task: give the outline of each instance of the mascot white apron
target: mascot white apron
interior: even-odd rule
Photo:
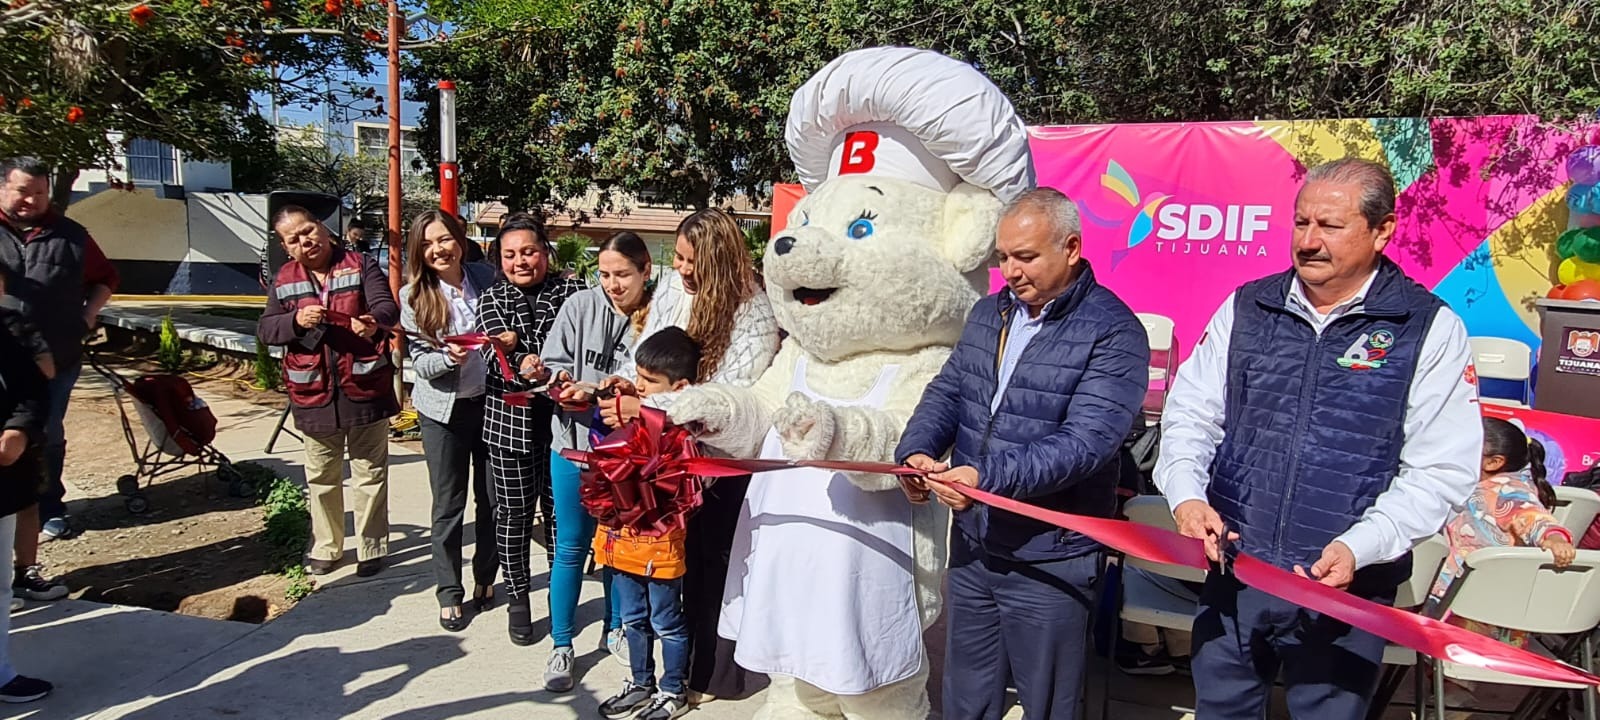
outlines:
[[[917,597],[911,507],[901,491],[868,492],[859,488],[841,474],[828,470],[799,469],[753,475],[739,522],[718,633],[737,642],[736,663],[755,672],[791,676],[835,695],[859,695],[914,676],[921,668],[924,653]],[[838,406],[883,406],[899,367],[886,365],[870,392],[856,400],[829,398],[811,390],[805,380],[807,364],[803,356],[797,364],[790,390]],[[774,429],[767,434],[761,458],[785,458],[779,437]]]

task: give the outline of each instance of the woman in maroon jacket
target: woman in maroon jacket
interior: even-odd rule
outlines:
[[[295,423],[305,437],[305,472],[311,500],[312,544],[305,564],[312,574],[327,574],[341,561],[344,550],[343,462],[347,449],[352,470],[351,487],[356,497],[357,575],[370,576],[381,569],[389,531],[387,511],[388,420],[399,411],[393,388],[393,367],[387,355],[387,330],[398,321],[399,311],[383,274],[371,260],[332,244],[330,231],[312,213],[298,206],[285,206],[273,217],[273,228],[292,259],[280,268],[257,330],[261,342],[284,347],[285,379]]]

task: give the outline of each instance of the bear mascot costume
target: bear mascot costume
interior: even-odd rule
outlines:
[[[763,258],[766,288],[780,326],[790,334],[769,370],[750,388],[708,384],[684,390],[668,410],[672,422],[695,428],[703,444],[734,457],[889,462],[908,417],[959,338],[966,316],[987,289],[996,224],[1002,205],[1036,185],[1026,129],[1003,93],[972,66],[934,52],[887,46],[850,52],[832,61],[794,93],[786,125],[786,144],[808,196],[798,203]],[[948,510],[935,503],[912,505],[893,476],[801,469],[756,475],[750,483],[732,550],[719,634],[737,641],[737,664],[773,678],[761,718],[853,718],[923,720],[930,715],[923,631],[938,618],[949,521]]]

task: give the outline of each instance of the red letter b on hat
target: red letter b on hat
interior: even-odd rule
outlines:
[[[875,152],[879,143],[879,137],[877,133],[869,131],[855,131],[847,134],[841,156],[838,175],[867,173],[873,170],[876,161]]]

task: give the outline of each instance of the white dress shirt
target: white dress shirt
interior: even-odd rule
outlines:
[[[449,309],[451,334],[459,335],[476,331],[476,317],[475,308],[478,292],[472,285],[467,273],[463,272],[461,290],[441,280],[438,285],[445,298]],[[482,353],[470,351],[461,365],[456,394],[457,399],[475,398],[485,393],[487,366]]]
[[[1481,418],[1476,386],[1469,376],[1472,355],[1465,326],[1449,307],[1440,308],[1423,342],[1407,400],[1399,472],[1357,523],[1335,539],[1351,549],[1358,568],[1399,559],[1419,540],[1438,532],[1451,513],[1460,508],[1479,479],[1482,447]],[[1206,500],[1210,466],[1225,435],[1224,425],[1228,348],[1233,327],[1235,298],[1231,293],[1209,322],[1198,345],[1176,373],[1163,410],[1161,447],[1153,477],[1172,509],[1189,500]],[[1346,315],[1361,313],[1376,272],[1354,296],[1322,315],[1307,298],[1298,278],[1292,283],[1287,305],[1320,335],[1331,322]]]

